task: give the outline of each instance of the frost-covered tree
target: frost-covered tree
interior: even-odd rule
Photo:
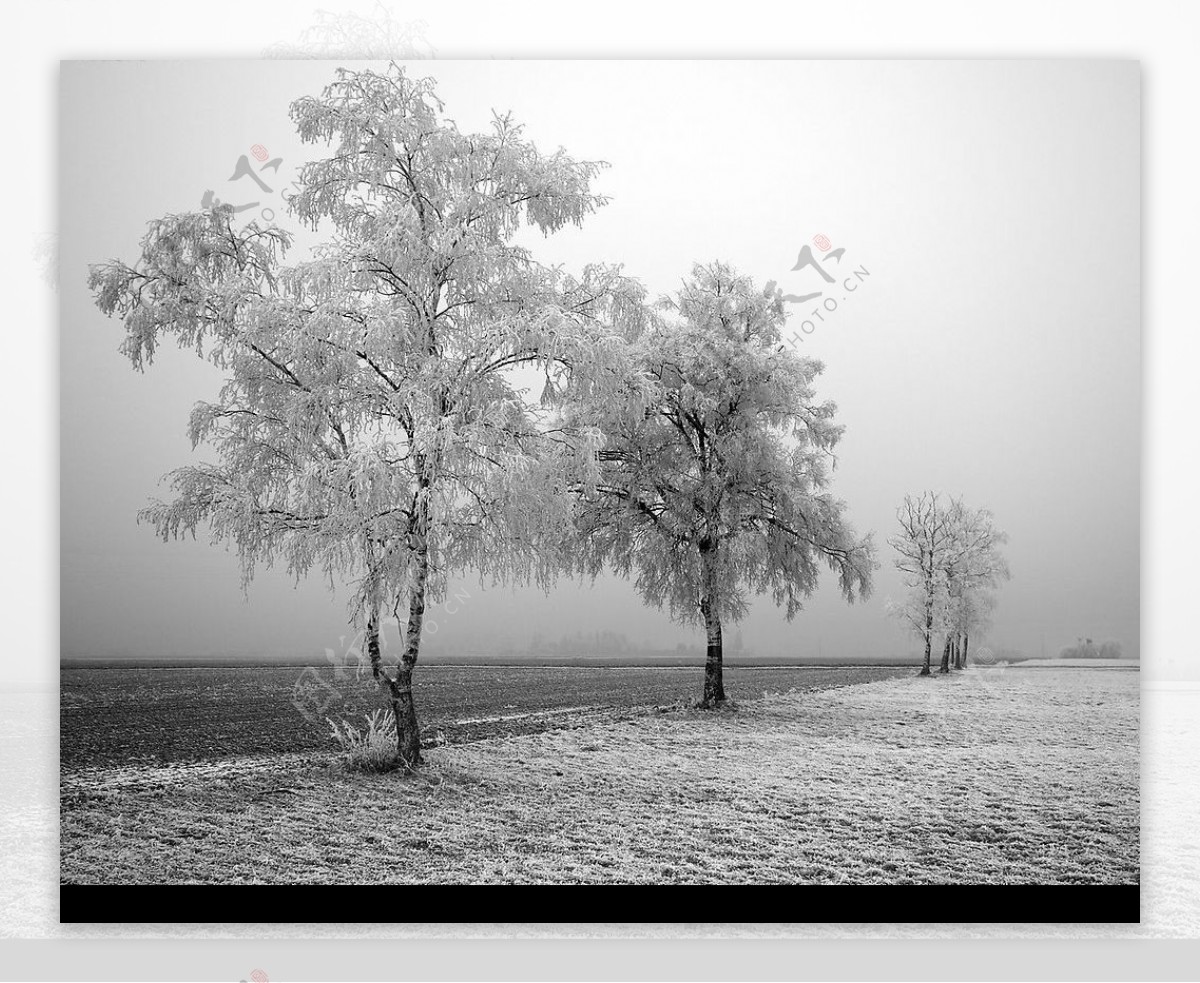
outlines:
[[[988,592],[1009,573],[998,548],[1006,541],[1006,536],[995,528],[990,511],[968,509],[959,498],[944,499],[935,492],[925,492],[917,496],[907,495],[896,513],[902,531],[888,540],[896,555],[895,566],[904,576],[907,597],[900,603],[891,605],[889,610],[922,640],[924,652],[921,675],[930,675],[933,638],[940,633],[944,637],[940,672],[949,672],[952,662],[961,668],[971,633],[985,622],[992,605]]]
[[[991,624],[992,615],[997,603],[995,595],[989,587],[982,584],[971,584],[966,586],[955,602],[952,627],[955,638],[952,654],[954,668],[959,669],[965,668],[968,660],[970,640],[973,635],[984,633]]]
[[[901,623],[905,629],[917,637],[923,645],[925,650],[921,675],[928,675],[930,671],[933,640],[939,634],[949,638],[950,606],[943,578],[935,576],[931,585],[917,573],[905,577],[905,591],[899,600],[889,599],[886,603],[887,613]]]
[[[940,672],[948,672],[951,667],[962,669],[967,659],[971,634],[981,629],[988,621],[996,603],[993,591],[1002,580],[1009,579],[1009,570],[1000,548],[1007,540],[1007,535],[996,528],[992,513],[985,509],[971,509],[957,499],[950,503],[949,516],[954,539],[953,547],[945,554],[943,571],[948,602],[947,643]]]
[[[707,642],[703,706],[712,707],[727,699],[723,681],[723,624],[744,616],[750,595],[769,593],[791,619],[816,587],[821,567],[833,568],[847,601],[867,595],[875,565],[870,537],[859,539],[846,521],[844,505],[829,492],[833,452],[842,431],[831,402],[818,402],[812,383],[823,367],[817,360],[800,356],[779,341],[785,314],[776,291],[756,289],[750,279],[721,263],[695,267],[691,277],[631,339],[635,400],[587,400],[565,408],[566,419],[603,430],[599,481],[582,490],[578,528],[581,564],[593,574],[610,566],[635,581],[643,597],[683,621],[704,624]]]
[[[247,581],[259,563],[282,563],[298,577],[315,570],[355,586],[351,617],[364,630],[373,673],[387,694],[396,722],[399,758],[410,767],[420,763],[420,733],[411,689],[427,602],[444,589],[447,572],[467,566],[497,578],[548,577],[555,563],[541,547],[543,523],[568,521],[562,484],[542,464],[546,440],[595,439],[589,431],[551,432],[542,419],[550,410],[525,398],[512,374],[519,367],[537,366],[558,398],[588,397],[624,373],[611,367],[624,356],[623,340],[605,326],[621,309],[629,284],[614,271],[589,267],[578,281],[538,264],[512,237],[525,224],[547,233],[581,221],[604,201],[590,190],[599,165],[539,152],[508,116],[496,116],[487,133],[463,133],[446,117],[431,80],[411,78],[394,65],[387,73],[340,71],[321,96],[297,99],[290,112],[304,141],[327,147],[326,156],[303,165],[290,207],[296,218],[328,234],[309,260],[286,266],[281,262],[290,237],[279,229],[235,228],[229,207],[152,221],[137,262],[93,266],[90,282],[101,310],[124,319],[124,354],[141,370],[168,337],[220,367],[226,380],[216,401],[195,407],[191,438],[215,451],[215,462],[184,467],[170,477],[175,496],[144,511],[165,539],[210,526],[213,539],[236,546]],[[402,653],[396,666],[382,664],[379,620],[389,609],[405,622]]]
[[[925,492],[917,496],[907,495],[896,511],[901,533],[890,538],[888,543],[896,553],[895,566],[903,574],[907,593],[905,600],[892,610],[922,639],[924,652],[921,675],[930,675],[933,636],[945,626],[948,606],[943,570],[954,546],[954,533],[948,508],[937,493]]]

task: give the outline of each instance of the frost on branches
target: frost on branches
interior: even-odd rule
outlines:
[[[968,659],[970,636],[986,627],[995,604],[994,591],[1000,581],[1008,579],[1008,567],[999,549],[1008,537],[995,527],[992,514],[986,509],[971,510],[958,499],[945,500],[931,491],[916,496],[908,495],[897,511],[901,532],[888,540],[896,555],[895,566],[904,576],[906,595],[900,602],[889,602],[889,612],[922,640],[924,652],[921,675],[930,675],[933,640],[939,634],[944,638],[940,672],[964,668]]]
[[[525,224],[547,233],[581,221],[605,202],[589,189],[600,165],[537,151],[508,116],[497,116],[486,133],[465,134],[445,115],[430,80],[412,79],[395,65],[386,73],[341,71],[321,95],[294,101],[291,116],[304,141],[328,147],[327,156],[303,166],[290,208],[297,218],[328,235],[309,261],[283,265],[290,237],[279,229],[235,228],[229,206],[152,221],[136,262],[94,265],[89,281],[100,309],[125,323],[124,354],[142,370],[165,339],[194,350],[224,372],[218,400],[195,406],[190,438],[213,449],[214,462],[188,466],[171,474],[172,498],[141,513],[165,539],[191,533],[207,523],[214,540],[235,545],[246,582],[260,563],[285,565],[297,578],[314,571],[355,585],[353,619],[365,628],[374,676],[385,689],[396,720],[399,757],[410,767],[420,763],[420,734],[411,690],[426,604],[444,589],[447,571],[470,567],[495,578],[547,580],[560,563],[547,529],[570,522],[566,483],[545,468],[565,444],[599,445],[595,430],[547,425],[556,403],[597,398],[626,377],[622,318],[639,309],[637,288],[613,269],[589,267],[577,279],[537,263],[512,237]],[[380,616],[389,609],[406,622],[400,664],[383,666],[379,640]],[[544,403],[525,400],[511,374],[520,366],[535,366],[546,376]],[[577,479],[596,454],[583,452],[569,456]]]
[[[575,425],[594,425],[607,436],[599,456],[601,475],[594,487],[581,488],[579,565],[594,574],[609,566],[634,579],[647,602],[666,606],[676,619],[704,624],[708,640],[703,705],[713,707],[726,699],[722,673],[722,625],[745,615],[751,595],[768,593],[791,619],[816,587],[821,567],[833,569],[846,600],[867,596],[875,563],[871,538],[858,538],[844,518],[844,505],[829,491],[834,449],[843,429],[834,422],[835,405],[817,400],[813,385],[822,363],[796,354],[779,339],[785,316],[781,302],[724,264],[695,267],[690,278],[630,340],[639,399],[631,404],[584,398],[567,415]]]

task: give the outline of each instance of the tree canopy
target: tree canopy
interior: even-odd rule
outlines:
[[[721,621],[742,618],[752,595],[769,594],[791,619],[816,587],[821,568],[831,568],[847,601],[868,594],[874,565],[871,538],[859,539],[844,518],[845,505],[829,491],[835,447],[843,429],[834,422],[835,404],[817,400],[813,382],[822,369],[820,361],[800,356],[779,341],[785,316],[780,299],[723,263],[696,266],[678,293],[665,301],[630,342],[643,400],[624,404],[585,399],[567,410],[567,418],[576,425],[595,426],[605,434],[599,481],[583,492],[578,528],[581,538],[580,565],[595,574],[609,565],[630,576],[648,603],[666,606],[675,618],[707,625],[710,669],[704,702],[713,703],[725,699],[720,677]]]
[[[599,442],[594,430],[544,426],[551,409],[526,398],[512,375],[519,366],[536,366],[557,398],[588,398],[622,376],[624,338],[611,323],[639,309],[639,289],[614,269],[592,265],[575,277],[539,263],[512,239],[524,224],[548,234],[582,220],[605,202],[590,187],[601,165],[538,151],[509,116],[496,115],[487,133],[463,134],[446,114],[430,79],[413,79],[395,65],[386,73],[341,70],[321,95],[294,101],[290,113],[304,141],[328,146],[328,155],[303,165],[289,206],[297,218],[328,234],[309,260],[283,265],[292,238],[280,229],[234,228],[228,206],[152,221],[135,265],[116,261],[92,267],[90,282],[101,309],[124,320],[123,351],[137,369],[148,365],[165,337],[194,350],[222,370],[226,381],[216,401],[196,405],[190,436],[215,450],[216,462],[184,466],[170,476],[175,497],[143,512],[165,538],[191,532],[208,522],[214,539],[235,545],[247,580],[257,564],[282,562],[299,577],[315,569],[356,584],[353,615],[376,635],[384,606],[407,616],[404,655],[395,676],[380,673],[378,641],[371,650],[377,673],[398,699],[408,694],[426,600],[444,587],[447,571],[466,566],[503,578],[550,577],[557,562],[535,547],[548,516],[568,521],[563,489],[542,467],[545,440]],[[420,748],[409,740],[405,755],[415,762]]]
[[[1008,537],[996,527],[990,510],[968,508],[960,498],[943,499],[938,493],[926,491],[918,495],[907,495],[896,512],[901,531],[888,540],[895,553],[895,565],[904,577],[906,597],[890,605],[890,611],[923,641],[924,653],[922,675],[930,674],[932,639],[939,632],[946,637],[941,671],[949,671],[951,656],[961,669],[970,634],[986,625],[996,602],[992,593],[999,581],[1008,578],[1008,566],[999,550]]]

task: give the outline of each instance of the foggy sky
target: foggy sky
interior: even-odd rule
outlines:
[[[610,162],[596,186],[613,201],[579,228],[526,239],[544,263],[620,262],[656,293],[672,290],[695,262],[722,259],[793,294],[823,289],[814,272],[790,273],[800,248],[819,232],[846,250],[841,266],[870,271],[854,294],[828,287],[838,305],[797,346],[827,363],[817,395],[835,400],[845,429],[833,485],[858,530],[875,532],[881,564],[872,598],[850,607],[840,601],[832,574],[792,624],[762,600],[740,627],[745,646],[759,654],[873,655],[915,651],[916,646],[884,612],[884,601],[902,593],[886,544],[903,494],[931,488],[989,508],[1007,533],[1012,580],[1002,588],[989,646],[1053,653],[1079,636],[1117,640],[1134,656],[1138,640],[1140,408],[1139,71],[1133,62],[425,62],[409,70],[436,78],[449,114],[463,130],[485,129],[492,110],[511,111],[541,149]],[[291,98],[321,90],[337,63],[275,62],[64,63],[61,83],[60,194],[62,655],[91,656],[319,655],[347,634],[345,600],[315,578],[296,587],[284,572],[261,571],[243,598],[235,555],[205,541],[164,544],[134,519],[165,473],[196,458],[185,433],[191,405],[214,394],[221,377],[192,353],[167,349],[144,375],[117,353],[123,327],[98,313],[86,288],[86,265],[118,256],[133,262],[147,219],[198,208],[205,189],[231,203],[260,200],[289,231],[300,231],[273,196],[231,176],[237,158],[258,143],[283,160],[275,190],[318,148],[302,148],[285,113]],[[564,583],[554,594],[465,584],[469,599],[431,612],[438,651],[476,650],[582,630],[615,629],[645,644],[702,646],[700,635],[645,607],[629,584],[608,579],[593,587]],[[794,308],[793,329],[816,304]]]

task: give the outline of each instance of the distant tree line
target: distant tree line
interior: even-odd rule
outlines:
[[[532,654],[593,655],[623,655],[630,654],[641,649],[631,644],[626,635],[608,630],[598,630],[585,633],[580,631],[570,634],[563,633],[557,641],[548,641],[542,633],[534,633],[530,642],[528,651]]]
[[[675,645],[659,646],[630,640],[626,634],[609,630],[595,630],[590,632],[579,631],[561,634],[557,639],[547,638],[543,632],[534,632],[527,643],[517,648],[508,642],[498,650],[500,654],[516,654],[566,656],[664,656],[689,652],[687,644],[681,641]],[[739,654],[744,650],[740,631],[735,633],[728,647],[730,653]]]
[[[1060,658],[1069,659],[1119,659],[1123,657],[1121,645],[1114,641],[1107,641],[1097,644],[1090,638],[1079,637],[1075,645],[1064,648],[1060,654]]]

